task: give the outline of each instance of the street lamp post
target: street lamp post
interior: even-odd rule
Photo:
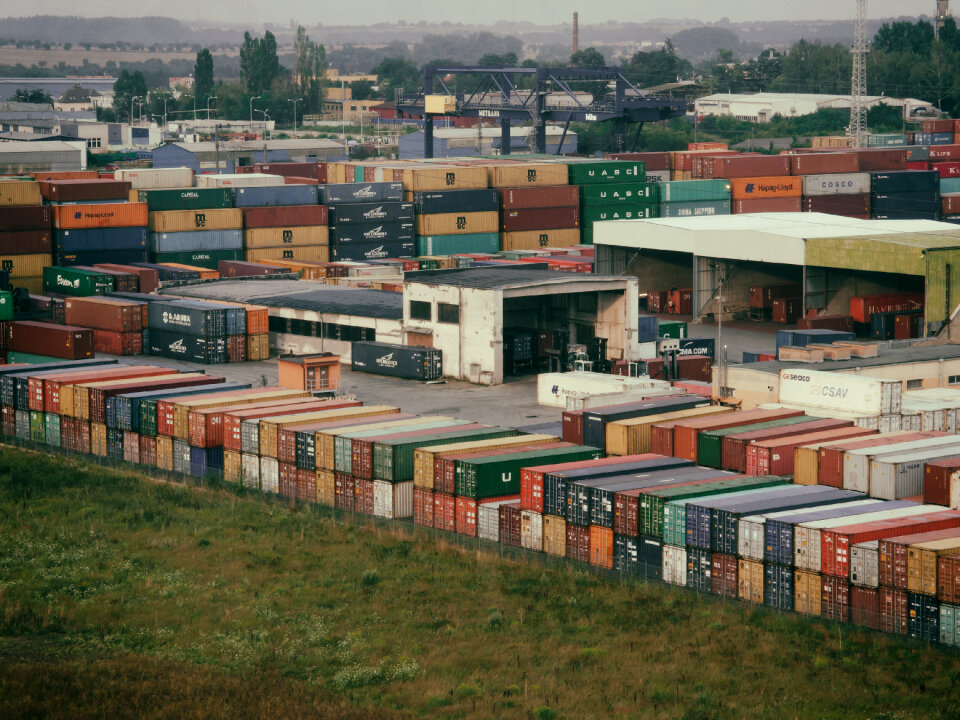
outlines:
[[[133,108],[134,106],[134,102],[139,99],[143,99],[139,96],[132,96],[131,99],[130,121],[130,125],[133,126],[134,116],[134,112]]]
[[[207,103],[206,107],[207,119],[208,121],[210,118],[210,101],[218,98],[216,97],[218,96],[211,96],[207,98]]]
[[[297,104],[301,99],[288,99],[288,102],[293,102],[293,131],[294,137],[296,137],[297,127],[297,117],[296,112]]]
[[[266,110],[257,110],[257,112],[261,112],[264,117],[264,131],[265,139],[269,140],[269,128],[268,130],[269,112]],[[267,162],[266,157],[264,159],[265,164]]]
[[[252,130],[253,118],[253,105],[254,101],[261,98],[261,96],[255,96],[250,98],[249,104],[250,106],[250,118],[251,128]]]

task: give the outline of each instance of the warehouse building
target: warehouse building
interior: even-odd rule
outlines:
[[[960,228],[952,224],[923,220],[865,220],[818,213],[760,213],[744,215],[596,222],[594,228],[598,273],[616,274],[627,272],[639,279],[642,291],[674,287],[693,288],[692,313],[697,321],[720,310],[726,316],[748,309],[750,286],[799,283],[803,288],[803,308],[827,314],[847,314],[851,296],[908,291],[925,292],[925,327],[928,334],[938,333],[960,304]],[[723,308],[718,308],[716,298],[723,280]]]
[[[464,157],[501,155],[501,129],[497,127],[483,127],[479,137],[477,128],[454,128],[434,128],[434,150],[433,157]],[[562,137],[564,146],[559,154],[573,154],[577,152],[577,134],[569,131],[563,136],[563,128],[555,126],[546,126],[546,153],[557,155]],[[418,131],[400,137],[398,143],[399,159],[419,159],[424,157],[424,131]],[[533,128],[511,126],[511,154],[529,153],[533,152],[530,137]]]
[[[726,116],[749,122],[768,122],[777,116],[792,117],[813,114],[822,109],[849,109],[851,101],[850,95],[800,93],[718,93],[695,99],[695,110],[698,116]],[[938,116],[938,111],[931,103],[913,98],[902,99],[884,96],[865,96],[864,105],[869,108],[882,104],[892,107],[905,108],[908,117],[929,115]]]
[[[74,171],[86,168],[86,149],[84,141],[72,142],[52,140],[43,142],[25,141],[0,141],[0,174],[14,175],[32,172],[53,171]]]
[[[227,141],[218,143],[212,142],[178,142],[165,144],[153,150],[153,168],[191,167],[196,173],[216,169],[218,160],[222,172],[233,173],[237,167],[252,165],[259,162],[293,162],[342,160],[344,156],[344,144],[324,139],[291,139],[289,140]]]
[[[489,385],[502,384],[507,371],[504,355],[504,329],[513,327],[559,333],[571,343],[588,345],[596,338],[607,339],[607,359],[633,361],[640,359],[637,330],[637,284],[634,278],[558,272],[524,266],[505,266],[498,268],[473,268],[406,273],[403,300],[404,340],[406,344],[434,347],[443,351],[444,376]]]

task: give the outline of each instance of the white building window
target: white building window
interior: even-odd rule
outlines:
[[[101,138],[87,138],[87,147],[91,149],[97,149],[101,147]]]

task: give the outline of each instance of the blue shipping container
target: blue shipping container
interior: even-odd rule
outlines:
[[[90,266],[101,263],[133,264],[145,261],[148,255],[146,248],[141,249],[113,250],[91,250],[60,253],[53,253],[54,264],[60,266],[85,265]]]
[[[246,187],[234,188],[234,201],[235,207],[289,206],[302,205],[316,205],[318,201],[318,190],[316,185],[294,184],[284,185]]]
[[[152,253],[188,252],[198,250],[239,250],[243,248],[243,239],[242,230],[207,230],[184,232],[159,233],[153,232],[149,233],[149,248]]]
[[[219,475],[223,468],[223,461],[224,447],[203,448],[194,447],[190,446],[190,474],[197,477],[205,477],[216,474]]]
[[[658,338],[658,328],[659,322],[658,318],[654,316],[642,314],[638,316],[638,342],[655,342]]]
[[[118,228],[101,228],[58,230],[54,230],[54,250],[58,253],[67,253],[81,251],[99,251],[119,249],[125,250],[132,249],[147,249],[147,229],[143,227],[120,227]]]

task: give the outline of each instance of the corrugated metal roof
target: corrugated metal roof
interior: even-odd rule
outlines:
[[[292,140],[244,141],[225,141],[220,143],[219,148],[221,152],[240,151],[262,151],[265,145],[268,150],[298,150],[343,148],[343,144],[335,141],[325,139],[305,140]],[[191,152],[216,152],[216,142],[178,142],[170,144]]]
[[[324,313],[383,319],[403,319],[403,299],[400,293],[364,289],[354,289],[311,282],[291,280],[260,281],[256,280],[224,280],[196,285],[168,288],[167,294],[214,300],[225,300]]]
[[[553,285],[563,285],[578,282],[587,282],[606,281],[623,283],[625,278],[613,276],[601,276],[590,274],[567,273],[514,265],[513,266],[489,267],[409,272],[405,273],[405,281],[409,284],[441,285],[482,289],[507,289]]]
[[[61,141],[11,141],[7,142],[0,142],[0,153],[12,153],[62,152],[66,151],[79,152],[79,148],[69,143]]]
[[[776,374],[785,369],[828,371],[852,370],[857,368],[878,367],[914,362],[924,362],[948,359],[960,358],[960,345],[946,344],[942,345],[919,346],[915,345],[902,348],[891,348],[872,358],[853,358],[849,360],[825,361],[821,363],[806,363],[771,361],[745,364],[740,366],[745,369],[761,371]]]

